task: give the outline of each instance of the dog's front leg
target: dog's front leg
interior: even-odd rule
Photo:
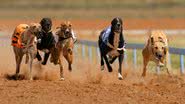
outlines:
[[[63,69],[62,60],[62,56],[63,52],[61,51],[59,51],[60,55],[59,53],[59,60],[60,72],[60,80],[63,81],[64,80]]]
[[[42,63],[42,65],[46,65],[48,59],[50,54],[50,52],[44,54],[44,59]]]
[[[16,75],[15,73],[16,79],[19,77],[20,68],[23,56],[23,55],[22,53],[19,57],[18,54],[16,54],[15,58],[16,56]]]
[[[19,75],[20,69],[21,64],[24,53],[23,54],[22,49],[15,47],[13,47],[14,52],[15,56],[16,66],[15,79],[18,79]]]
[[[121,40],[123,41],[119,44],[119,47],[122,47],[121,50],[116,49],[118,50],[116,51],[119,53],[119,57],[118,61],[119,59],[119,64],[118,75],[118,79],[121,80],[123,79],[122,74],[122,64],[124,57],[124,53],[125,55],[124,51],[126,51],[125,47],[124,43],[125,45],[123,38],[123,36]]]
[[[120,54],[119,57],[119,64],[118,75],[118,79],[121,80],[123,79],[122,74],[122,66],[123,58],[123,54]]]

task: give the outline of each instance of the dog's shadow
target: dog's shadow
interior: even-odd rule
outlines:
[[[5,74],[4,77],[8,80],[29,80],[28,76],[27,76],[23,74],[15,75],[17,74]],[[38,80],[41,79],[37,76],[34,76],[33,79],[34,80]]]
[[[26,76],[22,74],[17,75],[15,74],[5,74],[4,77],[9,80],[25,80],[26,78]]]

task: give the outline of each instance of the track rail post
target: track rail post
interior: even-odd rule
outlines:
[[[180,70],[181,74],[184,74],[184,55],[181,54],[180,57]]]

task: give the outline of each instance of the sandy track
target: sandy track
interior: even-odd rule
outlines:
[[[99,63],[90,63],[87,59],[83,59],[80,57],[75,57],[73,68],[74,70],[70,73],[66,68],[67,66],[65,65],[65,81],[58,81],[59,77],[59,71],[58,67],[50,63],[46,66],[40,67],[37,61],[34,62],[34,75],[40,79],[32,81],[26,80],[21,80],[15,81],[6,79],[5,76],[7,74],[12,75],[15,71],[15,64],[14,57],[12,49],[8,43],[6,46],[1,46],[0,63],[0,104],[64,104],[78,104],[80,103],[85,104],[89,103],[90,104],[109,104],[107,103],[115,104],[156,104],[154,103],[162,104],[166,103],[169,104],[185,104],[185,85],[184,76],[179,76],[174,75],[172,78],[168,77],[165,73],[159,76],[154,75],[148,72],[146,79],[140,78],[141,70],[132,70],[132,68],[126,69],[128,70],[123,69],[124,80],[121,81],[117,79],[117,65],[113,65],[114,69],[114,73],[109,73],[105,69],[102,73],[99,69]],[[172,24],[177,23],[176,25],[170,25],[168,24],[164,25],[160,22],[151,22],[144,25],[139,28],[142,28],[149,25],[158,26],[154,23],[158,23],[160,28],[164,28],[169,26],[169,28],[184,28],[184,19],[179,21],[168,20],[167,19],[165,23],[172,21]],[[88,22],[91,24],[89,25],[84,22],[74,21],[75,26],[81,26],[86,29],[93,27],[97,29],[101,28],[108,24],[108,22],[102,23],[102,25],[97,25],[92,22]],[[2,30],[12,28],[18,23],[20,23],[20,21],[9,22],[5,21],[1,21]],[[27,66],[23,63],[21,70],[21,74],[27,75]],[[141,25],[142,21],[138,22],[132,22],[129,28],[137,28],[135,24],[136,23]],[[181,25],[177,25],[179,23]]]
[[[4,77],[7,74],[11,74],[15,72],[14,65],[14,60],[13,53],[10,46],[6,47],[2,47],[1,50],[0,76],[0,104],[34,104],[38,103],[45,104],[80,104],[78,103],[87,104],[87,103],[94,104],[101,103],[105,104],[109,103],[124,104],[139,104],[146,103],[144,104],[153,103],[157,103],[161,104],[165,103],[176,104],[181,104],[185,103],[185,98],[184,100],[185,92],[185,82],[183,76],[173,76],[172,78],[168,77],[165,73],[157,77],[156,75],[150,74],[144,79],[140,78],[141,70],[132,70],[132,68],[123,71],[124,78],[125,79],[121,81],[117,79],[117,65],[113,65],[114,69],[114,73],[108,73],[106,69],[102,72],[100,71],[97,63],[90,64],[87,59],[82,60],[79,56],[75,59],[75,63],[73,65],[74,70],[70,73],[66,68],[67,67],[65,64],[65,81],[58,81],[59,77],[59,71],[58,67],[50,63],[46,66],[39,67],[37,61],[34,62],[34,76],[40,76],[38,80],[31,81],[27,80],[20,80],[16,81],[12,80],[9,80]],[[23,64],[21,71],[24,75],[27,75],[27,65]],[[83,63],[86,62],[86,64]]]
[[[16,81],[8,80],[4,78],[0,77],[0,92],[1,90],[0,97],[1,97],[0,102],[3,104],[23,104],[27,103],[32,104],[38,103],[47,104],[76,104],[83,103],[81,104],[93,103],[114,104],[112,103],[121,104],[139,104],[143,103],[148,104],[148,103],[152,104],[156,103],[161,104],[167,103],[172,104],[184,104],[185,102],[184,95],[185,97],[185,83],[183,78],[179,77],[170,78],[166,76],[158,76],[160,77],[152,76],[148,77],[144,80],[138,79],[137,74],[129,73],[130,75],[125,78],[124,80],[120,81],[115,77],[113,77],[115,73],[109,74],[107,73],[102,75],[98,78],[94,76],[94,77],[89,78],[84,75],[84,79],[79,79],[77,80],[73,78],[69,78],[64,81],[59,81],[55,80],[49,81],[43,79],[41,80],[36,80],[32,81],[26,80]]]

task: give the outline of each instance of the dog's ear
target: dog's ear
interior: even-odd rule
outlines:
[[[31,31],[35,31],[33,30],[37,27],[35,25],[31,25],[30,28]]]
[[[67,21],[67,24],[70,28],[72,25],[70,21]]]
[[[158,40],[163,43],[165,43],[165,42],[162,37],[158,37]]]
[[[61,26],[62,27],[67,23],[63,22],[60,24]]]
[[[69,27],[72,27],[72,24],[70,22]]]
[[[26,27],[22,27],[22,29],[28,29],[30,27],[28,26],[24,26]]]
[[[155,38],[151,37],[151,44],[154,45],[154,39]]]

